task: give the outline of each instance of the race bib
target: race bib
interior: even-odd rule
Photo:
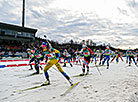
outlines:
[[[55,53],[54,52],[52,53],[47,54],[45,55],[49,58],[51,58],[55,57]]]
[[[88,52],[84,52],[84,55],[89,55],[91,53]]]

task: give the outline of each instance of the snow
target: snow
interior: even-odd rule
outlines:
[[[0,102],[138,102],[137,96],[138,92],[138,67],[135,66],[134,63],[129,67],[125,67],[129,64],[120,61],[117,65],[114,61],[114,63],[110,63],[110,68],[106,70],[106,66],[99,67],[100,72],[101,71],[102,75],[100,75],[96,68],[97,67],[90,67],[90,73],[92,73],[92,75],[85,76],[81,77],[72,77],[81,73],[81,67],[83,66],[78,65],[74,65],[71,68],[69,64],[67,64],[67,67],[62,67],[65,72],[70,76],[74,83],[80,81],[81,81],[77,86],[64,96],[59,96],[62,94],[70,87],[70,85],[66,79],[59,73],[55,66],[54,66],[48,71],[50,76],[51,84],[51,85],[35,89],[22,92],[19,90],[21,90],[35,86],[39,85],[45,81],[45,78],[43,74],[27,77],[23,77],[36,71],[34,70],[29,71],[29,66],[17,67],[11,67],[0,69]],[[22,61],[22,63],[27,63],[29,62],[27,61]],[[90,64],[90,66],[94,66],[94,64]],[[42,69],[39,73],[43,73]],[[21,63],[20,61],[19,61],[15,63]],[[9,62],[5,62],[6,65]],[[63,64],[60,65],[63,66]],[[11,62],[14,63],[16,62]]]

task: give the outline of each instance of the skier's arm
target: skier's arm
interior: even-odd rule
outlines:
[[[125,55],[128,55],[128,51],[126,51]]]
[[[90,51],[91,55],[95,54],[94,53],[90,48],[87,49]]]
[[[65,58],[66,56],[66,54],[64,50],[63,55]]]
[[[110,49],[110,53],[112,54],[113,57],[113,53]]]
[[[47,55],[46,57],[45,55],[46,58],[45,63],[47,63],[48,59]]]
[[[107,51],[105,51],[101,54],[103,54]]]
[[[56,56],[58,59],[59,60],[61,56],[60,53],[61,52],[56,49],[53,49],[52,47],[51,51],[55,52]]]
[[[83,49],[81,49],[80,53],[84,52],[83,51]]]

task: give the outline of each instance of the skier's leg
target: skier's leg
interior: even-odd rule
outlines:
[[[103,66],[106,60],[107,60],[107,56],[105,56],[104,61],[103,60],[102,64]]]
[[[134,56],[132,56],[133,61],[135,64],[136,66],[137,64],[135,60]]]
[[[73,67],[70,61],[70,58],[67,58],[67,60],[71,67]]]
[[[47,72],[49,68],[50,68],[54,65],[53,64],[52,60],[48,62],[44,68],[45,77],[48,82],[49,84],[50,82],[48,72]]]
[[[66,67],[66,62],[65,62],[67,59],[67,57],[64,58],[64,63],[63,67]]]
[[[107,70],[109,68],[109,64],[110,56],[108,56],[107,59]]]
[[[131,56],[129,56],[129,65],[131,65]]]
[[[73,85],[72,81],[69,76],[65,73],[61,67],[61,66],[58,62],[58,60],[55,65],[56,65],[57,68],[62,74],[69,82],[72,86]]]

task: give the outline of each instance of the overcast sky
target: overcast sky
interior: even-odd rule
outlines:
[[[138,0],[26,0],[26,15],[25,26],[28,27],[36,28],[38,29],[37,36],[39,36],[43,37],[43,33],[47,35],[49,39],[57,40],[61,42],[67,40],[73,39],[74,40],[91,39],[98,44],[103,43],[111,43],[112,46],[119,48],[127,48],[130,46],[133,48],[138,48]],[[22,0],[0,0],[0,21],[6,23],[18,25],[21,25],[22,9]]]

